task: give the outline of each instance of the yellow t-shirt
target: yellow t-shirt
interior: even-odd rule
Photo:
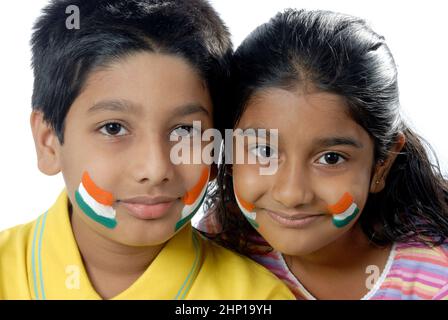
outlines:
[[[117,295],[114,299],[294,299],[293,295],[284,284],[265,268],[246,258],[219,246],[203,238],[188,224],[167,243],[145,272],[126,290]],[[65,190],[50,210],[31,223],[20,225],[0,233],[0,299],[101,299],[92,286],[85,270],[71,227],[68,210],[68,198]]]

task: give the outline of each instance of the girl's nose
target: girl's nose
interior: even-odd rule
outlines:
[[[305,166],[296,161],[284,161],[279,167],[275,176],[274,185],[272,189],[272,193],[273,199],[288,208],[294,208],[302,205],[306,205],[311,203],[314,197],[314,196],[308,174],[305,168]]]

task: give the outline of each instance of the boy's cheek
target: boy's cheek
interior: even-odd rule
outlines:
[[[113,194],[116,192],[116,188],[119,184],[121,174],[114,166],[110,166],[103,161],[92,159],[87,160],[85,159],[78,159],[72,158],[69,163],[64,163],[62,171],[68,193],[73,198],[75,192],[79,187],[81,183],[83,175],[87,172],[90,175],[97,185],[101,186],[101,188]]]

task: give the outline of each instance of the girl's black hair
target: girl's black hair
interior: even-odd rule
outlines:
[[[423,242],[427,244],[440,245],[448,238],[448,185],[437,164],[432,163],[421,138],[408,127],[400,115],[399,93],[397,81],[397,69],[392,55],[383,38],[372,30],[365,21],[355,17],[326,11],[289,10],[279,14],[250,34],[234,54],[231,71],[233,117],[229,127],[234,127],[240,118],[250,98],[258,91],[272,87],[292,90],[298,86],[309,84],[321,91],[333,93],[343,97],[354,120],[366,130],[374,141],[374,163],[385,159],[400,133],[404,134],[406,143],[394,162],[387,178],[384,190],[376,194],[370,194],[359,221],[363,231],[372,242],[378,245],[384,245],[394,242]],[[218,221],[223,229],[217,240],[227,246],[242,252],[247,251],[249,235],[257,233],[243,217],[235,203],[232,184],[231,169],[227,163],[220,167],[214,191],[207,203],[209,211],[217,213]]]

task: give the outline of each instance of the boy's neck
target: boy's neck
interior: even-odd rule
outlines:
[[[164,245],[139,247],[135,246],[127,246],[108,239],[96,232],[82,221],[78,214],[71,214],[71,222],[74,235],[88,275],[91,283],[93,287],[102,298],[109,299],[119,294],[131,286],[146,270],[162,249]]]

